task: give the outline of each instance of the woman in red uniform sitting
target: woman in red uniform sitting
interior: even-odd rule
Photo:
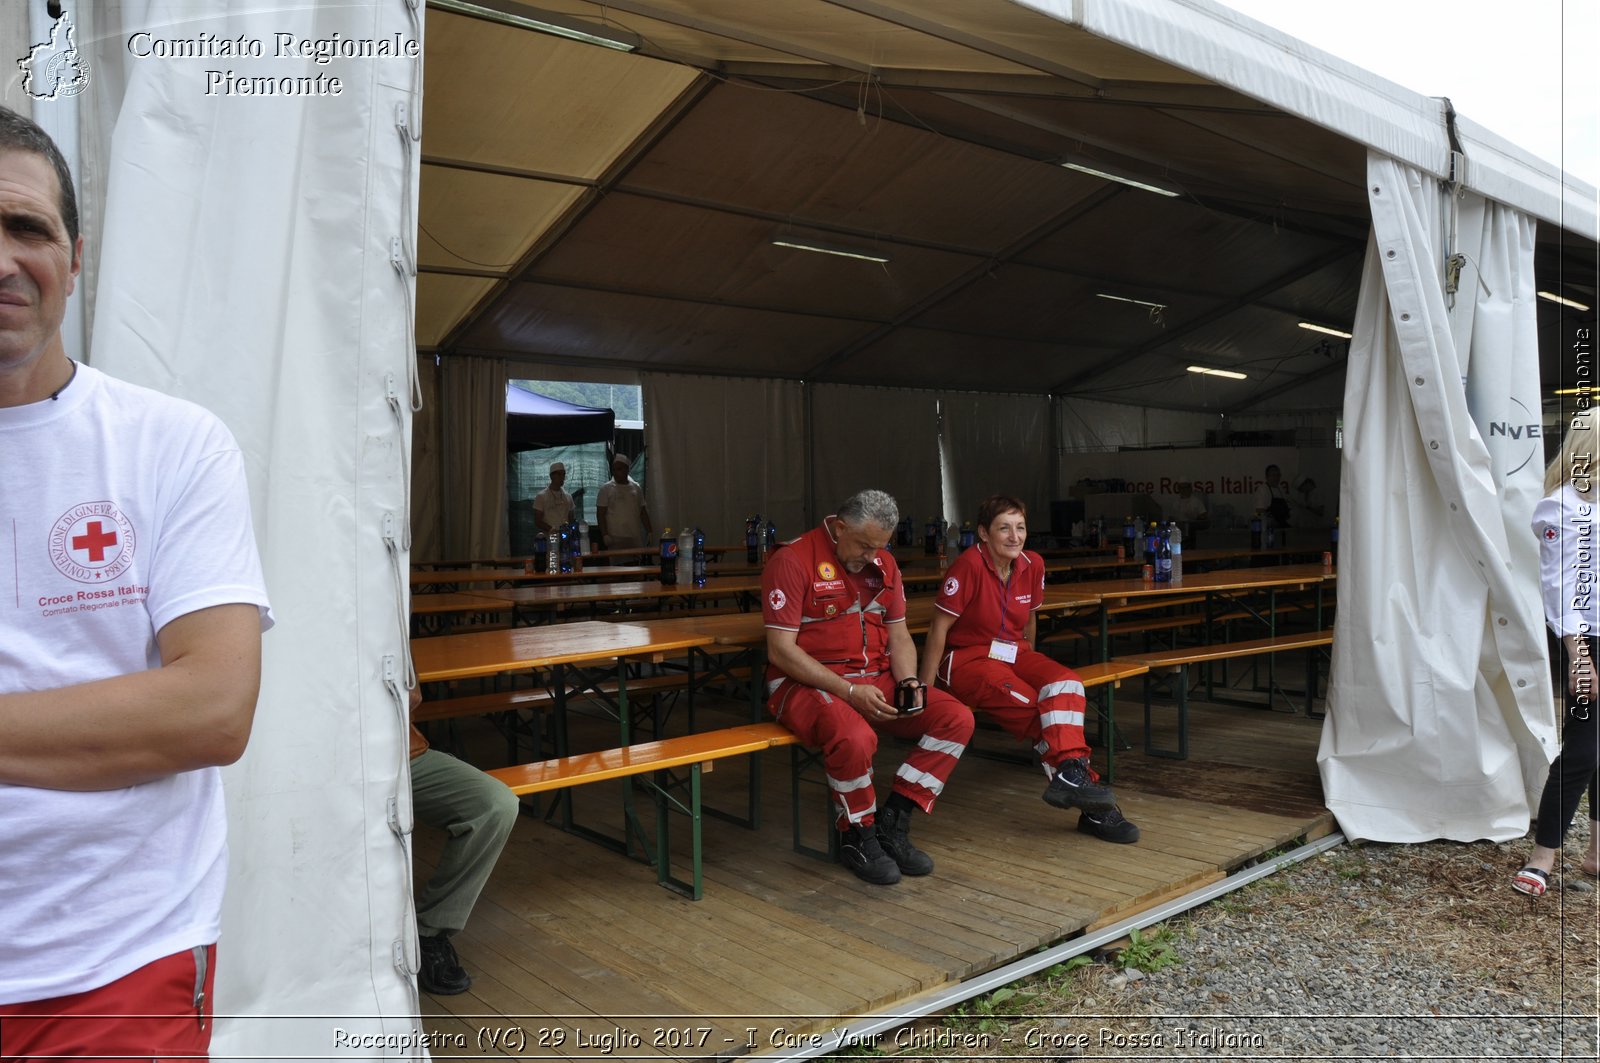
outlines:
[[[1056,808],[1080,807],[1079,830],[1112,843],[1137,842],[1139,829],[1121,815],[1112,791],[1101,783],[1089,763],[1090,752],[1083,731],[1086,701],[1081,679],[1069,668],[1032,648],[1044,586],[1044,563],[1038,554],[1026,551],[1025,505],[1013,497],[996,495],[983,502],[977,514],[977,544],[960,555],[949,570],[938,597],[921,664],[921,681],[942,686],[971,708],[991,715],[1009,734],[1030,744],[1037,751],[1050,782],[1042,797]]]

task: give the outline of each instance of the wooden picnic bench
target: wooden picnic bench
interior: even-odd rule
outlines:
[[[1156,748],[1153,740],[1152,705],[1148,677],[1145,686],[1144,708],[1145,732],[1144,744],[1147,755],[1186,760],[1188,753],[1188,666],[1196,664],[1206,664],[1298,650],[1307,650],[1306,712],[1310,717],[1315,693],[1315,650],[1332,646],[1333,634],[1332,630],[1316,630],[1245,641],[1177,648],[1115,658],[1111,663],[1143,664],[1150,673],[1167,672],[1176,674],[1176,703],[1178,714],[1178,745],[1176,751]],[[1269,682],[1269,704],[1273,691]]]
[[[654,860],[659,884],[697,901],[703,896],[701,776],[720,759],[760,753],[773,746],[795,744],[795,736],[774,721],[733,727],[495,769],[487,772],[520,796],[562,790],[586,784],[632,778],[652,793],[656,812]],[[671,874],[669,821],[674,809],[690,818],[692,878],[687,882]],[[580,832],[625,851],[627,845],[586,830]],[[687,781],[674,778],[672,770],[688,768]],[[754,827],[754,816],[742,822]],[[752,803],[759,799],[759,794],[751,794]]]

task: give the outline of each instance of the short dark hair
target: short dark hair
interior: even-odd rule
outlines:
[[[55,142],[39,125],[6,107],[0,105],[0,151],[24,151],[40,156],[53,167],[58,181],[58,207],[62,223],[67,230],[70,244],[75,247],[79,234],[79,221],[77,204],[70,169]]]
[[[1006,513],[1017,512],[1026,517],[1026,505],[1015,497],[997,494],[989,497],[980,504],[976,518],[977,526],[987,529],[995,519]]]

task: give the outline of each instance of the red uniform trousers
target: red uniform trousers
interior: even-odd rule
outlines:
[[[990,715],[1011,735],[1030,744],[1040,754],[1043,764],[1051,771],[1066,759],[1081,758],[1087,763],[1090,753],[1084,733],[1086,699],[1082,682],[1072,669],[1033,649],[1025,642],[1019,642],[1017,660],[1012,664],[990,658],[987,644],[952,650],[940,667],[940,677],[959,700]],[[1099,779],[1091,766],[1089,776]]]
[[[37,1059],[117,1060],[160,1061],[168,1059],[204,1060],[209,1058],[216,945],[205,947],[203,967],[196,962],[196,949],[176,953],[150,963],[113,982],[88,991],[34,1002],[0,1005],[0,1059],[7,1063]]]
[[[825,692],[785,678],[770,692],[768,706],[775,718],[798,737],[808,748],[821,749],[828,783],[841,810],[838,828],[850,825],[865,827],[874,823],[876,806],[872,764],[880,731],[896,737],[918,739],[915,746],[897,772],[892,788],[929,813],[972,735],[975,724],[971,712],[947,691],[928,689],[926,706],[920,713],[876,724],[869,723],[848,703]],[[892,705],[895,680],[888,673],[852,680],[857,685],[873,683]]]

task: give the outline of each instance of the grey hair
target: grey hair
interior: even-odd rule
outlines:
[[[874,524],[887,531],[893,531],[899,523],[900,516],[896,500],[883,490],[865,489],[851,496],[837,509],[837,516],[845,523],[853,527],[860,527],[867,524]]]

